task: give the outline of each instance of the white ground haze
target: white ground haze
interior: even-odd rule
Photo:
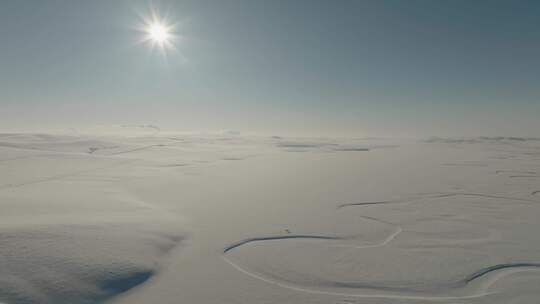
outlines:
[[[206,303],[535,303],[540,295],[540,171],[540,139],[512,137],[432,138],[427,140],[295,138],[245,136],[232,132],[205,135],[163,134],[155,126],[127,126],[140,131],[131,136],[119,135],[42,134],[24,133],[0,134],[0,304],[61,303]]]

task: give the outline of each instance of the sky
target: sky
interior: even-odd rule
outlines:
[[[540,136],[540,1],[428,0],[387,1],[337,0],[214,0],[160,1],[94,0],[0,0],[0,132],[21,130],[39,132],[50,129],[90,128],[97,125],[152,124],[169,131],[202,132],[233,130],[249,134],[325,136],[430,136],[435,135],[469,136],[486,135]],[[151,7],[175,24],[175,49],[159,50],[142,43],[141,18],[150,14]]]

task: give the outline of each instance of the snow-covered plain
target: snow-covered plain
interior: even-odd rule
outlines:
[[[156,132],[134,136],[119,136],[31,134],[0,134],[0,303],[12,304],[145,303],[340,303],[536,303],[540,295],[540,140],[533,138],[484,137],[463,139],[433,138],[425,140],[294,138],[242,136],[238,134],[204,135],[160,134]]]

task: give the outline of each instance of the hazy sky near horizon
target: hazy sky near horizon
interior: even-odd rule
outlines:
[[[193,131],[236,130],[247,133],[312,135],[497,135],[540,136],[540,1],[424,0],[391,1],[243,0],[132,1],[0,0],[0,131],[84,128],[99,124],[155,124],[166,130]],[[177,23],[177,51],[168,51],[166,56],[138,42],[143,34],[135,29],[141,23],[140,15],[148,15],[150,5]]]

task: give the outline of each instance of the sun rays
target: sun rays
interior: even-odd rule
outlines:
[[[177,24],[171,21],[167,14],[161,15],[156,9],[152,8],[150,10],[150,14],[141,16],[142,23],[137,27],[138,31],[142,33],[142,37],[139,42],[150,47],[151,50],[157,50],[165,54],[170,51],[176,51],[176,45],[179,41],[179,37],[176,32]]]

